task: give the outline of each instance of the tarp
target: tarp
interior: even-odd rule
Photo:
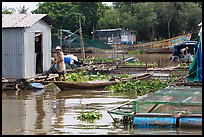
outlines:
[[[188,81],[191,82],[201,82],[202,80],[202,27],[199,33],[200,38],[198,43],[197,46],[198,48],[195,56],[194,59],[189,68],[189,74]]]

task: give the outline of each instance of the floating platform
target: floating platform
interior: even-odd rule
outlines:
[[[134,100],[129,101],[108,111],[108,112],[114,121],[116,119],[112,115],[122,116],[123,120],[125,119],[129,119],[130,123],[136,128],[193,128],[202,128],[202,87],[194,87],[194,88],[187,86],[178,86],[176,87],[168,87],[159,91],[141,96]]]
[[[2,87],[3,90],[12,90],[25,89],[23,88],[30,89],[42,89],[47,85],[44,85],[40,84],[44,81],[45,81],[46,76],[40,75],[36,75],[35,77],[29,78],[16,79],[10,78],[6,79],[2,79],[3,86]],[[50,74],[46,81],[50,81],[50,80],[54,81],[58,76],[58,74]]]

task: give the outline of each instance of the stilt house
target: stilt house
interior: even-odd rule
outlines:
[[[45,14],[2,14],[2,77],[7,78],[19,79],[24,78],[30,78],[35,76],[39,74],[47,72],[51,65],[51,26],[54,22]]]

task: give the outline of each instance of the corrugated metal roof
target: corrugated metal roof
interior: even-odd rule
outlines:
[[[47,14],[2,14],[2,28],[8,28],[23,27],[29,27],[31,26],[38,21],[43,18],[47,16]]]

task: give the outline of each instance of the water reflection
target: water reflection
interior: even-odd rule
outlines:
[[[15,134],[20,135],[25,134],[29,135],[42,134],[48,134],[51,130],[52,113],[51,106],[49,103],[49,100],[46,100],[43,95],[44,90],[40,91],[33,91],[35,92],[25,90],[23,91],[18,91],[18,94],[16,94],[16,91],[12,90],[13,91],[5,90],[7,91],[2,91],[2,134]]]
[[[130,100],[136,97],[133,95],[123,95],[112,93],[106,91],[100,90],[70,90],[59,92],[52,91],[52,92],[43,90],[39,91],[33,91],[23,90],[18,92],[18,94],[14,91],[5,90],[7,91],[2,91],[2,135],[9,135],[13,134],[18,135],[50,135],[48,134],[57,135],[102,135],[117,135],[121,134],[125,135],[152,134],[170,134],[174,135],[181,134],[202,134],[202,130],[189,130],[167,129],[134,129],[127,126],[115,126],[112,119],[107,111],[117,106]],[[82,121],[76,118],[82,112],[86,112],[94,110],[104,115],[101,119],[97,120],[93,123]]]

